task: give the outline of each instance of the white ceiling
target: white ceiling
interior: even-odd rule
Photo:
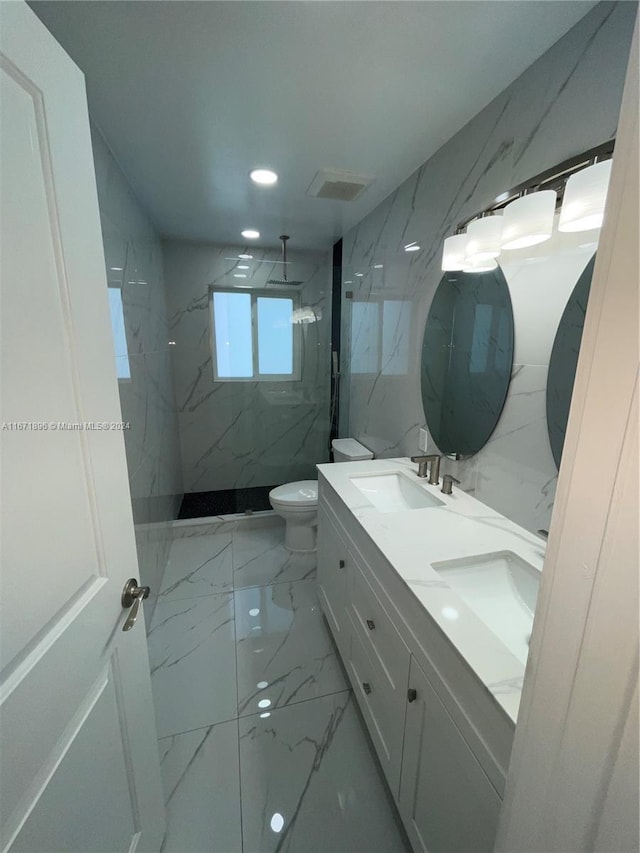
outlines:
[[[243,227],[261,231],[260,246],[277,246],[279,233],[291,234],[291,248],[327,248],[372,209],[593,7],[595,2],[538,0],[384,2],[278,2],[185,2],[128,2],[48,2],[39,0],[30,4],[86,74],[90,109],[136,193],[161,233],[171,237],[238,244]],[[318,168],[334,168],[375,175],[375,182],[353,203],[310,198],[305,193]],[[252,186],[247,171],[259,164],[278,170],[281,182],[272,190]]]

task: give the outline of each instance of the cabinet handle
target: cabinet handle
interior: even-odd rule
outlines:
[[[369,629],[370,630],[374,630],[375,628],[375,624],[373,620],[369,619],[367,619],[366,622],[367,626]]]
[[[409,703],[410,703],[416,700],[417,696],[417,691],[416,689],[410,688],[407,692],[407,698]]]
[[[339,562],[339,567],[340,569],[344,569],[345,567],[345,561],[342,559],[340,559]]]
[[[372,689],[370,684],[366,682],[363,682],[362,686],[364,691],[367,695],[371,693]]]

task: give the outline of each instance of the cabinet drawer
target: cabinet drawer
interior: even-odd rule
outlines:
[[[352,631],[350,637],[350,650],[347,661],[347,670],[377,753],[393,795],[397,798],[399,790],[406,707],[406,696],[398,697],[389,687],[387,680],[381,676],[379,667],[373,662],[356,631]]]
[[[393,693],[401,692],[404,701],[408,681],[410,661],[410,651],[366,578],[357,565],[353,565],[348,574],[347,587],[347,606],[352,622],[368,652]]]

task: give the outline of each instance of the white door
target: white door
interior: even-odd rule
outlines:
[[[83,75],[22,0],[0,1],[1,217],[1,352],[2,550],[0,654],[0,849],[14,853],[158,851],[164,831],[164,815],[143,618],[125,634],[120,596],[126,580],[138,574],[122,432],[117,431],[62,429],[57,425],[121,421]]]

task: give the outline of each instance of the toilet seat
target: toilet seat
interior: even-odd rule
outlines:
[[[316,506],[318,502],[318,484],[317,480],[306,480],[285,484],[270,490],[269,497],[272,502],[278,503],[286,507],[291,510],[302,509]]]

